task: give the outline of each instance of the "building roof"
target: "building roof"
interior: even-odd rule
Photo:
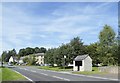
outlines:
[[[39,56],[44,56],[44,53],[37,53],[34,55]]]
[[[88,57],[88,54],[84,55],[80,55],[75,58],[74,61],[81,61]]]

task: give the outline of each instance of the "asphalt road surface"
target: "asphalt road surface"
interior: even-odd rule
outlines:
[[[26,66],[22,67],[24,66],[20,67],[22,66],[16,66],[18,67],[14,67],[10,68],[20,73],[25,76],[31,81],[116,81],[114,80],[103,78],[96,77],[83,75],[79,75],[67,73],[63,73],[51,71],[40,69],[39,69],[35,67],[30,67]]]

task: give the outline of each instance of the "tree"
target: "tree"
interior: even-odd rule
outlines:
[[[20,49],[18,55],[21,57],[26,55],[26,50],[24,49]]]
[[[106,24],[101,32],[100,31],[99,38],[100,43],[97,50],[98,54],[99,53],[101,60],[103,63],[103,65],[109,65],[112,64],[110,63],[115,64],[111,62],[114,62],[114,56],[112,52],[113,49],[111,48],[114,46],[115,40],[115,34],[114,30],[109,26],[107,25]]]
[[[42,47],[40,49],[40,53],[45,53],[46,52],[46,48]]]
[[[73,39],[69,42],[71,43],[63,44],[57,48],[48,49],[48,50],[45,55],[45,62],[48,64],[52,64],[50,65],[54,66],[54,64],[58,64],[56,65],[60,67],[66,66],[70,63],[72,63],[74,58],[79,55],[84,54],[87,52],[86,49],[86,48],[83,44],[83,42],[78,38],[80,37],[77,37]],[[66,56],[66,58],[63,57]]]
[[[39,47],[35,47],[34,49],[35,53],[40,53],[40,51]]]
[[[7,55],[8,55],[7,51],[3,51],[2,56],[2,61],[5,61],[6,63]]]
[[[74,55],[70,58],[74,59],[76,56],[86,54],[87,53],[84,45],[83,44],[82,40],[78,37],[75,38],[74,38],[70,41],[70,45],[72,49],[72,55]]]
[[[54,62],[55,64],[54,59],[54,52],[55,48],[51,48],[53,49],[48,49],[48,50],[45,54],[45,63],[47,64],[51,64],[51,66],[54,66]]]
[[[36,59],[34,54],[33,54],[29,56],[26,56],[23,60],[23,62],[28,64],[29,65],[36,65],[37,59]]]
[[[33,54],[34,53],[34,49],[29,47],[28,47],[24,50],[26,51],[26,55]]]
[[[24,63],[29,63],[29,58],[27,57],[26,56],[23,60]]]
[[[16,56],[17,54],[15,49],[13,49],[12,51],[11,49],[12,55],[12,56]]]
[[[103,29],[100,33],[99,37],[100,43],[101,44],[105,46],[111,46],[114,42],[115,36],[115,32],[114,31],[110,26],[106,25],[105,25]]]
[[[100,63],[101,63],[100,57],[97,50],[98,50],[99,43],[97,42],[95,43],[93,43],[87,46],[87,51],[91,58],[92,58],[93,66],[95,66]]]
[[[37,59],[36,61],[35,54],[34,56],[33,54],[29,56],[29,65],[36,65]]]

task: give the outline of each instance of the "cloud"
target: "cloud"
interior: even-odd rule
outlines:
[[[0,0],[3,2],[119,2],[119,0],[98,0],[100,1],[96,0],[59,0],[61,1],[57,0],[16,0],[18,1],[14,0]]]
[[[2,3],[0,3],[0,55],[2,51]]]
[[[6,3],[8,4],[3,4],[3,36],[2,34],[3,42],[3,50],[14,48],[18,49],[17,50],[21,48],[30,47],[43,46],[47,48],[52,47],[56,47],[60,45],[62,44],[60,43],[66,43],[70,41],[73,37],[80,36],[83,41],[87,44],[94,42],[98,40],[98,36],[99,32],[105,24],[108,24],[115,28],[116,31],[117,29],[117,7],[113,7],[116,6],[116,3],[55,3],[60,5],[58,6],[53,6],[53,3],[43,3],[45,4],[40,3],[40,5],[37,3],[29,3],[22,5],[24,3]],[[51,5],[51,10],[48,9],[44,4]],[[111,13],[111,9],[115,9],[112,11]],[[43,11],[46,12],[48,13],[43,13]],[[32,7],[35,6],[37,7]]]

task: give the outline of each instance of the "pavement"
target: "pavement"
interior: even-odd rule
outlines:
[[[69,72],[60,72],[48,70],[39,69],[35,67],[25,66],[18,66],[14,67],[9,67],[15,71],[20,73],[24,76],[30,81],[118,81],[118,79],[116,78],[108,78],[100,76],[96,76],[84,75],[73,74]]]

